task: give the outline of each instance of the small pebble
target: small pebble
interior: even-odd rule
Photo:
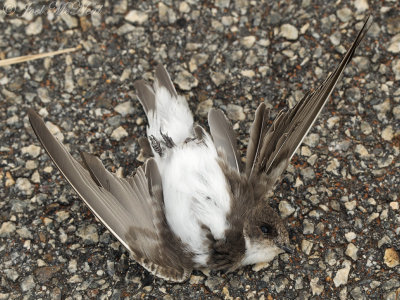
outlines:
[[[121,126],[117,128],[112,132],[111,137],[113,139],[117,141],[121,140],[123,138],[128,136],[128,134],[125,129]]]
[[[350,271],[351,267],[351,263],[350,262],[346,260],[343,264],[345,265],[345,267],[341,269],[338,270],[333,280],[334,283],[336,287],[347,284],[348,278]]]
[[[290,24],[283,24],[280,28],[280,34],[285,38],[288,40],[297,40],[298,38],[298,32],[297,28]]]
[[[393,248],[389,248],[385,250],[384,261],[385,263],[389,268],[393,268],[400,264],[400,260],[399,255],[395,249]]]

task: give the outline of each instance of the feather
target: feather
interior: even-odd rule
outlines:
[[[323,108],[346,67],[351,60],[356,49],[368,30],[373,18],[368,18],[356,38],[351,47],[347,52],[340,63],[333,72],[328,77],[315,91],[307,93],[299,103],[292,109],[288,111],[281,111],[269,129],[265,134],[261,131],[259,140],[262,140],[263,145],[260,152],[254,157],[253,166],[248,176],[252,176],[252,171],[254,168],[258,172],[264,172],[267,174],[273,174],[272,181],[275,181],[286,168],[290,160],[305,137]],[[253,145],[248,154],[251,158],[254,150]],[[255,136],[252,140],[258,140]],[[256,125],[256,130],[260,125]],[[254,130],[254,135],[258,132]],[[257,117],[254,122],[258,121]]]
[[[143,157],[146,159],[152,157],[154,157],[154,154],[149,141],[148,138],[144,137],[140,137],[138,141],[139,144],[141,148]]]
[[[241,162],[237,147],[236,136],[234,131],[229,121],[225,115],[222,110],[216,109],[210,109],[208,116],[208,121],[213,139],[215,147],[223,150],[226,156],[228,164],[234,169],[240,172],[241,170]]]
[[[269,110],[266,110],[265,104],[261,103],[258,107],[256,111],[255,118],[250,130],[250,135],[247,149],[246,158],[246,169],[245,171],[247,176],[250,177],[250,174],[253,170],[255,159],[258,155],[259,152],[262,145],[262,139],[264,136],[265,127],[267,122],[267,112],[269,115]]]
[[[137,96],[147,116],[148,116],[149,111],[154,111],[156,107],[156,101],[154,91],[152,88],[146,81],[142,80],[137,80],[139,81],[135,81],[134,86],[137,92]]]
[[[160,87],[164,87],[167,89],[171,96],[177,98],[178,96],[173,84],[168,73],[165,69],[162,64],[159,64],[156,69],[155,75],[156,79],[156,84],[160,85],[158,86]]]
[[[90,171],[85,169],[71,156],[63,145],[51,134],[42,120],[33,110],[28,110],[29,119],[37,137],[59,170],[90,209],[109,230],[132,254],[135,260],[153,274],[170,281],[185,281],[190,274],[192,267],[191,254],[187,252],[180,241],[169,228],[164,213],[164,207],[161,181],[157,166],[153,159],[148,159],[144,167],[138,168],[135,176],[125,179],[118,178],[115,174],[108,172],[97,157],[86,153],[81,154],[85,164]]]

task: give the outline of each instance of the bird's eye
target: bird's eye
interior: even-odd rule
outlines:
[[[273,227],[271,225],[267,224],[264,224],[259,227],[263,234],[265,235],[269,235],[273,234]]]

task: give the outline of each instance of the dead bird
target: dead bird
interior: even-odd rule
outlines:
[[[256,111],[247,149],[245,167],[241,162],[237,147],[235,134],[230,123],[221,110],[211,109],[208,116],[210,134],[202,127],[194,123],[192,114],[184,97],[178,95],[168,74],[161,64],[156,68],[154,86],[140,79],[134,85],[148,120],[147,137],[139,140],[146,159],[134,176],[121,179],[106,170],[98,158],[87,153],[81,153],[83,164],[76,161],[65,148],[49,131],[40,117],[32,109],[28,111],[31,124],[39,140],[59,170],[91,210],[129,251],[137,262],[154,275],[170,281],[181,282],[187,279],[193,269],[234,270],[245,265],[271,261],[279,254],[292,251],[287,230],[282,219],[266,202],[267,194],[272,189],[323,108],[344,70],[373,20],[368,18],[352,45],[336,68],[318,88],[308,93],[293,109],[281,111],[268,129],[269,111],[263,102]]]

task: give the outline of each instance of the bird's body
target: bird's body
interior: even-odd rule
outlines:
[[[195,135],[192,114],[184,97],[178,96],[173,86],[169,85],[170,80],[168,75],[163,68],[159,67],[156,74],[158,78],[153,87],[154,95],[146,98],[142,92],[141,100],[144,107],[149,107],[146,111],[149,123],[147,133],[149,141],[156,143],[151,150],[158,167],[163,184],[165,213],[168,224],[173,232],[181,239],[193,256],[194,263],[199,267],[207,267],[209,252],[206,233],[202,227],[207,226],[215,238],[221,239],[229,226],[226,221],[226,217],[230,210],[230,197],[226,183],[225,177],[218,162],[219,157],[214,144],[210,136],[206,131],[202,131],[203,136],[199,138]],[[153,89],[141,80],[135,84],[138,91]],[[171,144],[167,145],[166,139],[170,139]],[[155,150],[160,147],[159,153]]]
[[[252,127],[246,157],[246,166],[242,167],[240,155],[237,150],[235,134],[229,122],[221,110],[212,109],[209,114],[210,134],[200,126],[194,124],[192,115],[184,97],[178,95],[168,74],[162,66],[157,67],[153,86],[144,81],[136,81],[135,88],[148,120],[147,137],[139,140],[146,161],[134,176],[123,179],[107,171],[96,157],[86,153],[81,153],[85,168],[68,153],[65,147],[52,136],[41,119],[33,110],[28,111],[31,124],[40,141],[61,172],[93,212],[131,253],[134,259],[153,274],[171,281],[182,281],[187,279],[193,268],[204,268],[233,270],[241,266],[261,262],[267,262],[290,248],[288,233],[280,217],[266,202],[266,196],[287,166],[291,158],[319,114],[370,24],[367,20],[352,46],[336,69],[319,88],[305,96],[292,110],[280,112],[270,128],[266,129],[269,113],[264,104],[259,104]]]

